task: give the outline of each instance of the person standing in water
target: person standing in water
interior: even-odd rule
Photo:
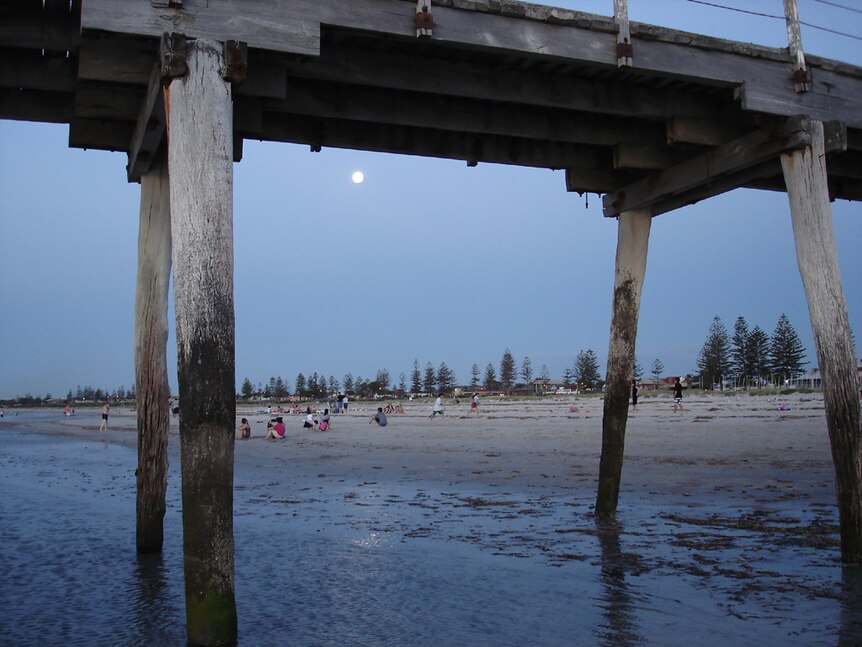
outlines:
[[[99,431],[107,431],[108,424],[108,420],[110,409],[109,405],[106,401],[101,410],[101,417],[102,419]]]

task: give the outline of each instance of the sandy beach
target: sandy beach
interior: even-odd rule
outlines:
[[[428,420],[432,402],[405,403],[405,414],[390,416],[387,428],[368,423],[377,405],[352,402],[349,415],[335,416],[331,432],[303,431],[303,417],[286,415],[286,439],[264,441],[267,414],[242,405],[237,412],[252,421],[252,438],[236,443],[235,484],[236,585],[242,644],[582,645],[676,645],[701,644],[814,645],[859,644],[862,639],[862,598],[857,571],[840,567],[832,466],[821,394],[758,396],[736,395],[687,396],[683,413],[673,414],[669,397],[646,395],[629,419],[619,513],[615,524],[597,524],[592,515],[601,443],[601,397],[483,400],[480,417],[468,416],[469,403],[447,403],[445,419]],[[31,591],[33,581],[51,582],[54,574],[40,571],[38,550],[21,540],[44,532],[52,501],[78,519],[93,516],[63,541],[84,543],[103,532],[112,537],[114,570],[135,562],[134,547],[135,418],[132,410],[112,410],[109,432],[99,433],[96,409],[65,420],[60,411],[9,411],[0,424],[4,515],[0,568],[22,575],[0,593],[0,633],[18,644],[63,644],[76,620],[21,622],[46,591]],[[183,618],[177,419],[171,420],[169,506],[158,600],[146,599],[162,611],[128,623],[118,635],[108,613],[95,643],[114,644],[182,644]],[[137,572],[119,597],[109,595],[107,605],[120,604],[123,594],[140,601],[140,588],[151,580]],[[61,601],[83,594],[70,582]]]

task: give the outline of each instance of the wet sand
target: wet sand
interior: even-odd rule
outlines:
[[[672,414],[670,398],[645,396],[629,420],[619,513],[615,524],[597,524],[592,515],[601,443],[601,398],[484,401],[478,418],[468,415],[468,404],[447,405],[445,419],[428,420],[432,403],[411,403],[384,428],[368,423],[374,407],[352,404],[350,415],[335,417],[331,432],[302,431],[303,416],[286,416],[287,439],[264,441],[266,415],[240,408],[252,422],[253,438],[237,442],[235,484],[236,583],[241,641],[246,644],[558,645],[563,644],[646,645],[736,645],[846,645],[862,643],[862,600],[857,571],[840,567],[832,466],[820,394],[768,397],[734,396],[686,397],[684,412]],[[177,420],[173,420],[165,556],[154,566],[160,586],[153,588],[152,568],[134,557],[134,412],[112,410],[110,431],[99,434],[96,410],[65,420],[60,412],[8,412],[0,426],[3,490],[0,568],[21,575],[0,594],[0,633],[21,643],[62,644],[75,629],[76,617],[19,624],[18,618],[47,595],[27,582],[52,582],[52,573],[70,580],[61,600],[83,595],[73,581],[92,577],[63,560],[45,570],[27,543],[44,536],[51,514],[79,519],[77,530],[64,528],[64,542],[84,544],[102,533],[117,550],[80,547],[79,561],[111,559],[100,582],[118,576],[127,586],[103,604],[122,608],[125,597],[150,609],[118,633],[108,612],[94,641],[101,644],[182,644],[182,589]]]

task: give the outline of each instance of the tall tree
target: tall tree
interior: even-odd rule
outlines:
[[[298,373],[295,383],[295,390],[298,396],[302,397],[302,396],[306,395],[307,384],[306,379],[303,373]]]
[[[750,337],[750,333],[747,322],[743,316],[738,316],[734,326],[734,333],[730,341],[730,370],[737,378],[743,381],[744,388],[747,388],[752,372],[750,362],[750,354],[748,346]]]
[[[471,374],[470,387],[475,390],[478,386],[480,381],[480,369],[477,363],[472,364]]]
[[[747,345],[748,359],[748,363],[752,376],[756,377],[758,386],[768,377],[770,371],[769,350],[769,337],[766,332],[761,329],[759,325],[755,325],[750,334]]]
[[[340,391],[340,386],[338,380],[334,376],[330,375],[329,378],[329,384],[328,386],[330,394],[336,394]]]
[[[436,378],[436,373],[432,364],[429,361],[426,365],[423,384],[423,390],[428,393],[435,392]]]
[[[487,390],[493,390],[497,388],[497,382],[496,371],[492,363],[489,362],[486,367],[484,379],[483,384]]]
[[[321,373],[319,376],[317,384],[317,393],[318,397],[322,397],[327,395],[327,380],[325,375]]]
[[[411,392],[415,394],[422,391],[422,378],[419,366],[418,359],[414,359],[413,366],[411,374]]]
[[[663,364],[660,359],[656,358],[653,363],[651,369],[651,374],[656,382],[660,380],[664,372],[665,368]]]
[[[522,362],[520,373],[520,377],[523,379],[524,383],[528,384],[532,381],[533,373],[531,361],[529,357],[525,356]]]
[[[712,385],[717,381],[721,381],[728,371],[729,357],[729,350],[728,333],[720,318],[715,316],[709,330],[708,336],[701,350],[696,364],[705,381],[704,388],[707,384]]]
[[[391,380],[389,373],[386,369],[381,369],[377,371],[375,380],[378,384],[379,388],[384,391],[388,390]]]
[[[440,392],[448,392],[453,389],[455,382],[455,373],[447,366],[445,362],[441,362],[437,372],[437,384]]]
[[[636,355],[633,362],[633,378],[639,380],[643,377],[644,371],[643,367],[639,363]]]
[[[243,397],[247,399],[251,397],[253,393],[253,386],[250,380],[246,377],[243,382],[241,389],[241,393]]]
[[[509,349],[506,349],[501,359],[500,368],[500,382],[502,387],[507,393],[510,392],[514,385],[516,368],[514,359]]]
[[[354,391],[354,380],[352,375],[349,371],[344,377],[342,386],[345,394],[346,393]]]
[[[575,361],[575,376],[579,384],[586,389],[593,389],[598,386],[601,380],[599,370],[599,366],[596,354],[591,348],[587,350],[579,352]]]
[[[562,376],[563,380],[566,385],[572,385],[575,381],[574,376],[574,372],[572,367],[566,367],[563,372]]]
[[[403,371],[399,375],[399,379],[398,390],[402,396],[406,392],[406,377]]]
[[[771,339],[769,355],[771,371],[782,381],[790,379],[803,372],[803,367],[808,363],[805,359],[805,350],[795,330],[791,324],[786,314],[782,313],[779,318]]]
[[[284,398],[287,394],[287,389],[283,380],[281,376],[278,376],[275,381],[274,390],[274,394],[276,398]]]

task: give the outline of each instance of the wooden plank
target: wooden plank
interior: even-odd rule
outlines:
[[[75,15],[69,12],[47,12],[42,10],[41,2],[31,3],[26,7],[4,0],[0,5],[0,42],[4,47],[46,50],[54,52],[74,51],[77,47],[80,39],[79,26]]]
[[[272,3],[253,1],[237,4],[212,0],[186,1],[182,8],[168,9],[153,7],[150,3],[125,0],[89,0],[83,5],[81,23],[82,30],[96,30],[159,37],[164,33],[181,33],[190,38],[212,39],[218,41],[236,40],[247,43],[249,47],[296,54],[317,55],[320,50],[320,22],[295,19],[289,3],[285,3],[281,11],[274,11]]]
[[[68,123],[72,117],[74,97],[68,93],[31,90],[21,90],[10,88],[0,88],[0,119],[40,122],[59,123]]]
[[[667,120],[666,125],[667,145],[685,143],[709,146],[718,146],[740,137],[751,130],[742,124],[726,121],[709,120],[688,116],[674,116]]]
[[[281,141],[318,146],[425,156],[468,161],[508,164],[542,168],[560,169],[570,166],[595,167],[611,167],[611,154],[609,149],[561,143],[532,141],[500,136],[481,137],[463,133],[336,120],[308,118],[298,115],[275,115],[265,112],[262,139],[273,141]]]
[[[96,119],[135,121],[144,94],[140,88],[134,86],[114,85],[109,86],[92,84],[81,84],[75,95],[75,116]]]
[[[368,122],[486,134],[494,134],[544,140],[610,146],[621,140],[637,143],[659,145],[664,143],[664,133],[660,124],[640,124],[610,116],[542,108],[418,93],[316,82],[302,79],[290,79],[287,85],[287,97],[283,102],[267,101],[264,110]]]
[[[320,59],[304,60],[284,60],[283,64],[289,77],[304,78],[385,88],[522,104],[647,119],[666,119],[678,114],[692,115],[720,119],[732,101],[732,92],[728,92],[726,104],[716,98],[664,89],[653,89],[639,85],[624,85],[612,79],[607,81],[581,79],[571,75],[546,76],[533,71],[527,72],[495,65],[491,67],[464,60],[436,60],[432,57],[394,56],[385,52],[334,48],[324,51]]]
[[[689,191],[701,185],[710,183],[724,174],[738,172],[775,157],[784,151],[798,148],[808,143],[807,119],[794,118],[781,125],[762,129],[670,168],[656,173],[617,191],[603,196],[604,216],[613,217],[625,210],[646,208],[655,203]]]
[[[18,88],[22,89],[70,92],[74,90],[76,84],[77,68],[77,59],[64,56],[48,55],[33,51],[2,48],[0,52],[0,87]]]
[[[605,169],[568,167],[565,171],[566,190],[570,192],[585,193],[609,193],[637,179],[636,175],[630,172]]]
[[[614,147],[614,169],[635,169],[654,170],[663,169],[683,161],[686,157],[690,157],[691,153],[685,153],[679,150],[670,149],[664,146],[645,145],[626,141]]]
[[[823,391],[827,425],[835,470],[842,562],[853,565],[862,562],[862,430],[854,348],[838,261],[830,206],[826,186],[825,150],[822,124],[816,121],[811,124],[812,142],[810,147],[782,155],[781,161],[786,181],[799,268],[808,303],[819,368],[823,376]]]
[[[159,39],[137,39],[121,38],[102,35],[99,37],[86,37],[81,41],[78,71],[79,79],[96,81],[139,85],[144,86],[148,84],[153,62],[157,60],[159,48]]]
[[[73,117],[70,122],[69,147],[77,148],[127,152],[135,122],[91,119]]]

